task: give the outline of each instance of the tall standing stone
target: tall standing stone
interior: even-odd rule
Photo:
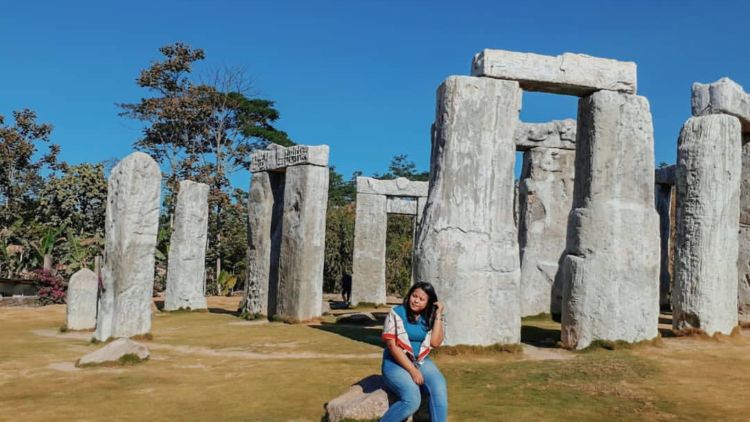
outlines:
[[[581,349],[596,340],[619,340],[634,342],[657,337],[659,305],[659,219],[654,207],[654,168],[652,120],[647,99],[643,97],[606,91],[600,91],[579,100],[573,209],[569,217],[566,254],[562,262],[563,298],[561,338],[566,347]]]
[[[386,283],[385,279],[386,259],[386,237],[387,219],[386,206],[387,196],[358,193],[356,201],[356,214],[353,257],[352,303],[357,304],[363,302],[377,304],[386,304]]]
[[[67,304],[66,324],[66,328],[70,330],[87,330],[94,329],[96,325],[98,282],[96,274],[87,268],[83,268],[75,273],[71,278],[68,284],[66,300]]]
[[[429,194],[417,235],[414,257],[415,281],[434,283],[440,300],[446,304],[446,344],[461,344],[487,345],[495,343],[516,343],[520,342],[519,256],[513,206],[515,149],[514,132],[518,120],[522,93],[517,82],[471,77],[451,76],[438,88],[436,120],[433,132]]]
[[[689,328],[701,329],[710,335],[717,333],[729,334],[737,324],[737,274],[738,238],[740,211],[740,186],[742,163],[742,153],[740,123],[736,117],[725,115],[710,115],[701,117],[692,117],[684,125],[679,137],[677,164],[677,227],[675,269],[675,284],[672,297],[673,305],[673,327],[678,330]]]
[[[672,284],[673,233],[674,229],[673,224],[674,195],[675,175],[676,165],[666,167],[655,170],[655,207],[659,216],[660,220],[659,224],[661,257],[660,262],[660,307],[670,306],[671,301],[670,297]]]
[[[170,243],[164,310],[169,311],[184,309],[195,310],[208,308],[204,294],[205,270],[205,256],[207,241],[208,209],[208,197],[209,187],[205,184],[186,180],[180,182],[174,218],[174,227]]]
[[[103,341],[113,337],[128,337],[149,333],[151,326],[151,309],[155,259],[154,255],[157,238],[160,205],[161,173],[156,162],[145,153],[135,152],[126,157],[113,168],[109,178],[105,225],[105,260],[102,274],[104,290],[100,300],[95,339]]]
[[[522,316],[550,313],[553,308],[559,313],[561,294],[553,295],[553,286],[561,257],[565,251],[566,243],[567,221],[573,198],[575,150],[539,147],[524,151],[524,162],[519,189],[520,200],[519,241],[521,257],[521,306]]]
[[[738,313],[739,322],[746,324],[750,323],[750,144],[746,136],[743,140],[741,163],[742,162],[740,193],[740,211],[738,241]]]
[[[277,310],[276,315],[283,319],[291,321],[304,321],[322,315],[323,272],[325,245],[325,219],[327,207],[329,168],[321,166],[305,164],[287,168],[284,192],[284,212],[283,216],[281,248],[279,263],[279,276]]]

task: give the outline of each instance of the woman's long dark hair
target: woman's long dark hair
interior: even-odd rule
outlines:
[[[415,323],[418,315],[412,311],[409,305],[409,298],[416,289],[421,289],[428,295],[428,301],[426,306],[420,315],[422,316],[423,320],[429,322],[430,329],[434,323],[433,317],[434,311],[434,305],[438,300],[438,298],[435,290],[431,283],[425,282],[417,282],[410,288],[403,301],[403,305],[406,311],[407,317],[410,323]]]

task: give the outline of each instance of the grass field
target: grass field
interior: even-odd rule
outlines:
[[[101,346],[90,343],[90,333],[59,331],[65,319],[65,306],[37,308],[0,308],[0,420],[205,420],[320,421],[324,414],[323,404],[363,377],[380,371],[379,326],[368,327],[335,324],[332,316],[315,325],[292,325],[244,321],[231,314],[237,304],[238,298],[209,298],[210,313],[155,313],[153,321],[153,340],[145,342],[152,351],[149,361],[128,367],[74,368],[76,359]],[[710,420],[749,421],[750,417],[750,332],[733,338],[703,339],[693,337],[665,338],[656,345],[643,345],[627,349],[571,352],[555,348],[560,326],[542,317],[524,321],[522,353],[492,352],[437,353],[435,359],[447,378],[449,390],[449,415],[451,420],[566,421],[699,421]]]

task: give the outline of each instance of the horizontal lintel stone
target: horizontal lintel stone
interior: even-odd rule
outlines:
[[[737,117],[740,121],[743,133],[750,133],[750,96],[744,91],[743,87],[727,77],[724,77],[712,83],[706,84],[695,82],[692,87],[692,94],[691,103],[693,116],[703,116],[713,114],[727,114]]]
[[[660,184],[674,186],[676,183],[676,165],[675,164],[664,167],[655,169],[655,183]]]
[[[585,96],[597,91],[604,90],[635,94],[637,89],[636,63],[595,57],[581,54],[567,53],[557,56],[551,56],[502,50],[486,49],[474,55],[471,75],[518,81],[522,89],[529,91],[537,91],[578,96]]]
[[[517,151],[525,151],[534,148],[540,147],[575,150],[576,132],[576,121],[572,119],[566,119],[564,120],[556,120],[545,123],[520,123],[517,127],[514,136]]]
[[[281,170],[290,166],[306,164],[327,167],[329,158],[329,145],[312,146],[302,145],[297,145],[289,147],[282,147],[272,143],[267,149],[253,153],[251,157],[250,171],[255,172],[277,170]]]
[[[412,181],[403,177],[391,180],[382,180],[361,176],[357,178],[357,193],[386,195],[391,196],[426,197],[428,192],[428,182],[422,181]]]

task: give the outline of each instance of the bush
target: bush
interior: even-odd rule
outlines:
[[[37,284],[37,294],[42,305],[59,304],[65,303],[67,286],[63,279],[59,276],[54,274],[47,270],[41,269],[34,271]]]

